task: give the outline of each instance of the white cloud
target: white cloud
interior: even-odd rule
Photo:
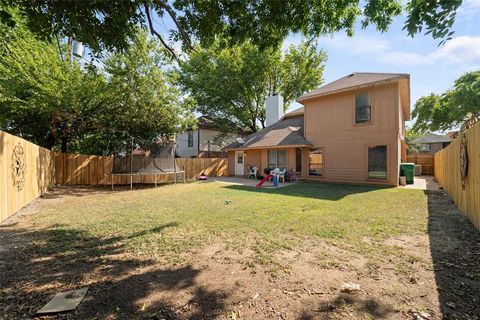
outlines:
[[[464,0],[461,6],[459,7],[458,11],[462,12],[465,11],[465,12],[474,10],[476,11],[480,11],[480,0]]]
[[[443,46],[438,49],[429,56],[434,61],[448,60],[453,63],[478,63],[480,66],[480,37],[460,36],[449,41]]]
[[[325,37],[320,39],[319,42],[320,45],[326,45],[326,47],[333,47],[338,49],[347,50],[355,54],[368,54],[381,52],[385,52],[390,50],[390,46],[389,42],[379,38],[376,38],[364,35],[356,35],[352,37],[349,37],[345,35],[338,35],[338,34],[333,37]]]
[[[449,40],[442,46],[437,48],[431,52],[423,53],[408,51],[394,50],[390,42],[384,39],[365,35],[361,35],[350,38],[346,36],[336,36],[333,38],[322,38],[319,43],[327,48],[339,49],[357,56],[370,57],[388,64],[400,66],[411,66],[441,64],[480,65],[480,37],[468,36],[462,36]]]
[[[456,16],[456,23],[457,25],[460,21],[462,24],[466,24],[465,23],[469,25],[473,24],[478,25],[478,16],[480,13],[480,0],[464,0],[461,6],[458,8]]]

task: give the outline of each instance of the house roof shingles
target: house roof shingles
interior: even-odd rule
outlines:
[[[292,117],[296,117],[303,116],[304,114],[304,108],[303,106],[301,107],[296,109],[290,112],[285,114],[282,118],[283,119],[289,118]]]
[[[224,150],[245,149],[253,149],[271,147],[294,146],[308,146],[312,144],[303,138],[304,123],[304,117],[295,117],[281,120],[262,130],[247,136],[244,143],[235,142],[223,148]]]
[[[317,89],[307,93],[298,98],[297,101],[301,102],[312,98],[343,91],[355,88],[355,87],[372,85],[380,82],[384,82],[391,81],[403,78],[409,78],[409,74],[399,73],[375,73],[361,72],[357,72],[348,75],[325,85]]]
[[[432,143],[441,143],[450,142],[451,140],[451,138],[447,135],[439,135],[432,133],[426,133],[421,137],[415,140],[416,143],[421,143],[425,144]]]

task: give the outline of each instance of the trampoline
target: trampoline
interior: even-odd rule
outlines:
[[[179,168],[176,162],[175,155],[175,142],[166,143],[156,142],[144,144],[134,144],[132,139],[131,147],[127,149],[120,146],[114,153],[112,171],[105,175],[110,177],[112,192],[114,189],[114,178],[117,176],[125,176],[130,177],[130,190],[133,190],[134,177],[147,176],[153,176],[155,187],[157,187],[157,182],[158,176],[167,175],[172,175],[175,184],[179,181],[185,182],[185,171]]]

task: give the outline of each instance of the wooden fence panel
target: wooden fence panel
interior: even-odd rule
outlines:
[[[25,140],[7,133],[0,131],[0,221],[3,221],[46,191],[52,184],[75,185],[99,185],[111,183],[111,177],[104,175],[111,172],[113,164],[113,157],[73,154],[56,153],[38,146]],[[223,158],[214,158],[210,159],[200,158],[189,158],[187,159],[176,159],[179,170],[185,170],[185,179],[196,179],[202,172],[210,176],[228,176],[228,160]],[[135,183],[155,183],[154,175],[132,177]],[[113,184],[129,184],[131,178],[127,176],[115,176]],[[173,175],[157,175],[157,182],[173,180]],[[16,159],[13,155],[15,149],[21,151],[20,157],[21,167],[15,166]],[[24,175],[16,175],[15,177],[21,176],[22,180],[14,178],[13,172],[16,167]],[[15,184],[16,180],[21,180],[21,184]]]
[[[104,175],[111,172],[113,164],[113,158],[102,156],[91,156],[76,154],[69,154],[55,153],[55,162],[56,166],[55,177],[56,184],[73,185],[77,184],[84,185],[95,185],[110,184],[112,177]],[[184,169],[186,179],[196,179],[202,172],[210,176],[228,176],[228,163],[227,159],[221,158],[180,158],[175,160],[179,171]],[[156,178],[152,175],[145,175],[143,176],[133,176],[133,183],[154,183]],[[127,176],[114,176],[114,184],[130,184],[130,177]],[[157,175],[157,182],[173,181],[173,174],[167,175]]]
[[[460,210],[466,214],[477,228],[480,229],[480,123],[477,123],[466,132],[467,139],[468,161],[468,169],[467,182],[464,189],[462,185],[460,169],[460,152],[461,142],[460,138],[453,140],[449,146],[435,153],[435,177]]]
[[[434,175],[434,166],[435,168],[434,155],[432,154],[411,154],[407,156],[407,161],[405,162],[414,163],[422,166],[422,175]]]
[[[21,138],[14,136],[0,130],[0,222],[9,217],[46,191],[54,183],[55,177],[55,161],[53,153],[49,150],[40,147]]]

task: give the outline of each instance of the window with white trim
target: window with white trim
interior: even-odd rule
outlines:
[[[193,130],[188,130],[188,147],[193,147]]]

